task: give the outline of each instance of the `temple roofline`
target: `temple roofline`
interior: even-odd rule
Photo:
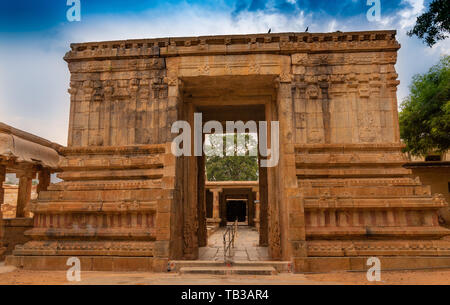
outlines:
[[[57,150],[61,149],[64,146],[54,142],[52,142],[46,139],[30,133],[13,127],[2,122],[0,122],[0,133],[10,134],[16,136],[17,136],[23,139],[52,149]]]
[[[37,165],[55,170],[57,169],[59,160],[59,154],[58,152],[63,146],[27,132],[15,128],[0,122],[0,165],[4,163],[10,168],[17,167],[21,164],[33,165]]]
[[[282,33],[235,35],[202,36],[194,37],[174,37],[143,39],[120,40],[97,42],[74,43],[70,44],[71,49],[64,58],[67,62],[90,59],[138,58],[184,56],[264,53],[281,54],[288,54],[305,52],[309,53],[334,51],[351,52],[398,50],[401,45],[395,40],[396,30],[381,30],[375,31],[316,33],[294,32]]]

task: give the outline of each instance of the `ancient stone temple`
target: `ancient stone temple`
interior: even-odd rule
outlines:
[[[203,121],[280,121],[280,155],[277,167],[259,168],[259,222],[260,246],[267,246],[271,261],[289,261],[296,272],[321,270],[364,269],[367,256],[378,256],[385,268],[450,266],[450,231],[439,226],[436,211],[448,204],[440,196],[430,196],[430,189],[412,176],[410,170],[402,167],[405,162],[399,135],[396,92],[399,81],[394,67],[399,47],[394,31],[370,31],[372,32],[290,33],[148,39],[73,44],[65,57],[71,73],[70,88],[71,101],[68,146],[58,150],[62,156],[59,166],[61,182],[50,186],[29,206],[34,215],[34,227],[27,233],[33,240],[16,248],[8,263],[34,269],[66,269],[66,259],[75,256],[80,258],[83,270],[142,270],[165,271],[170,260],[197,260],[200,247],[206,244],[204,157],[176,157],[171,153],[172,125],[177,119],[194,123],[194,113],[202,113]]]

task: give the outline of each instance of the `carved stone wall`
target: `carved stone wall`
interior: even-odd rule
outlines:
[[[71,111],[68,146],[116,146],[140,144],[154,144],[167,142],[171,136],[168,127],[173,118],[167,104],[168,90],[165,81],[165,61],[161,58],[151,58],[147,59],[123,59],[96,61],[77,61],[69,63],[71,78],[69,93],[71,94]]]
[[[293,96],[295,105],[295,135],[297,144],[344,143],[399,143],[397,114],[396,87],[399,83],[394,66],[396,62],[396,52],[391,52],[367,52],[328,54],[293,54],[292,59],[294,78]]]

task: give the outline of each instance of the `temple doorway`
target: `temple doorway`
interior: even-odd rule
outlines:
[[[227,201],[226,206],[227,212],[226,219],[227,217],[227,222],[232,222],[236,221],[239,223],[243,223],[248,224],[247,209],[247,202],[243,200],[232,200],[232,199]]]
[[[258,156],[224,157],[218,158],[205,155],[199,163],[203,165],[199,170],[199,177],[205,178],[203,191],[201,178],[199,182],[199,200],[205,199],[206,239],[203,245],[199,239],[199,260],[208,261],[228,260],[237,261],[256,261],[269,260],[267,244],[260,244],[260,235],[264,235],[266,226],[260,227],[261,220],[260,187],[259,177],[260,173]],[[228,257],[224,257],[224,237],[231,228],[234,232],[233,249]],[[222,138],[229,137],[238,137],[237,133],[229,135],[208,135],[204,138],[207,146],[210,141],[210,137]],[[257,134],[247,135],[250,145],[257,145]],[[199,225],[203,224],[199,218]],[[268,221],[264,218],[263,222]]]
[[[190,181],[182,184],[181,194],[182,201],[182,228],[179,234],[183,236],[183,259],[188,260],[205,259],[204,252],[208,247],[223,247],[223,243],[215,243],[223,239],[220,235],[233,220],[238,220],[238,230],[246,234],[237,234],[241,239],[236,243],[243,246],[246,253],[262,250],[260,255],[247,255],[247,259],[264,260],[281,260],[280,233],[280,211],[278,207],[278,194],[276,190],[278,178],[277,169],[259,166],[264,159],[257,143],[255,157],[256,175],[254,179],[236,179],[232,177],[209,179],[206,165],[207,157],[203,150],[203,155],[180,158],[180,181]],[[257,142],[260,134],[260,121],[266,122],[270,126],[270,122],[277,119],[276,104],[277,91],[274,85],[274,76],[192,77],[182,78],[181,96],[183,109],[181,118],[193,127],[197,119],[201,114],[201,123],[214,122],[215,127],[207,131],[203,130],[201,146],[204,150],[210,134],[227,136],[246,135],[253,133]],[[230,131],[227,127],[228,122],[248,124],[256,123],[257,128],[255,132],[246,127],[238,133],[238,129]],[[200,136],[192,129],[191,136],[193,140]],[[270,148],[270,130],[267,130],[269,137],[267,144]],[[222,126],[220,132],[216,131],[217,126]],[[209,250],[218,252],[218,248]]]

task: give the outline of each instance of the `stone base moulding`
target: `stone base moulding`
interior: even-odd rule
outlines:
[[[80,259],[81,271],[102,271],[127,272],[131,271],[136,272],[167,272],[168,261],[167,259],[163,259],[151,257],[135,257],[113,256],[76,256]],[[65,271],[71,267],[66,264],[68,259],[74,256],[54,256],[50,255],[36,256],[30,256],[12,255],[6,257],[5,263],[8,265],[12,265],[18,268],[32,270],[45,270],[52,271],[56,270]]]
[[[33,227],[33,218],[12,218],[10,219],[3,219],[3,227],[4,231],[3,236],[3,244],[5,252],[2,255],[0,252],[0,260],[4,260],[4,256],[11,254],[17,244],[18,245],[23,244],[29,241],[31,239],[23,233]]]
[[[361,256],[359,257],[316,257],[294,258],[293,265],[296,272],[303,273],[323,273],[341,271],[359,271],[366,272],[371,266],[366,265],[367,261],[371,256],[365,257]],[[450,257],[440,257],[406,256],[378,256],[381,264],[381,272],[392,270],[411,270],[418,269],[441,268],[450,268]]]
[[[91,256],[79,256],[82,271],[145,272],[167,272],[167,267],[170,260],[159,258],[147,257]],[[372,256],[361,256],[357,257],[314,257],[294,258],[292,264],[295,273],[320,273],[342,271],[366,271],[371,267],[366,265],[367,260]],[[387,271],[392,270],[407,270],[437,268],[450,268],[450,257],[414,256],[378,256],[381,263],[381,270]],[[15,255],[6,257],[6,264],[15,266],[18,268],[32,270],[47,270],[51,271],[56,270],[65,271],[71,267],[66,265],[67,261],[71,256],[25,256]]]

